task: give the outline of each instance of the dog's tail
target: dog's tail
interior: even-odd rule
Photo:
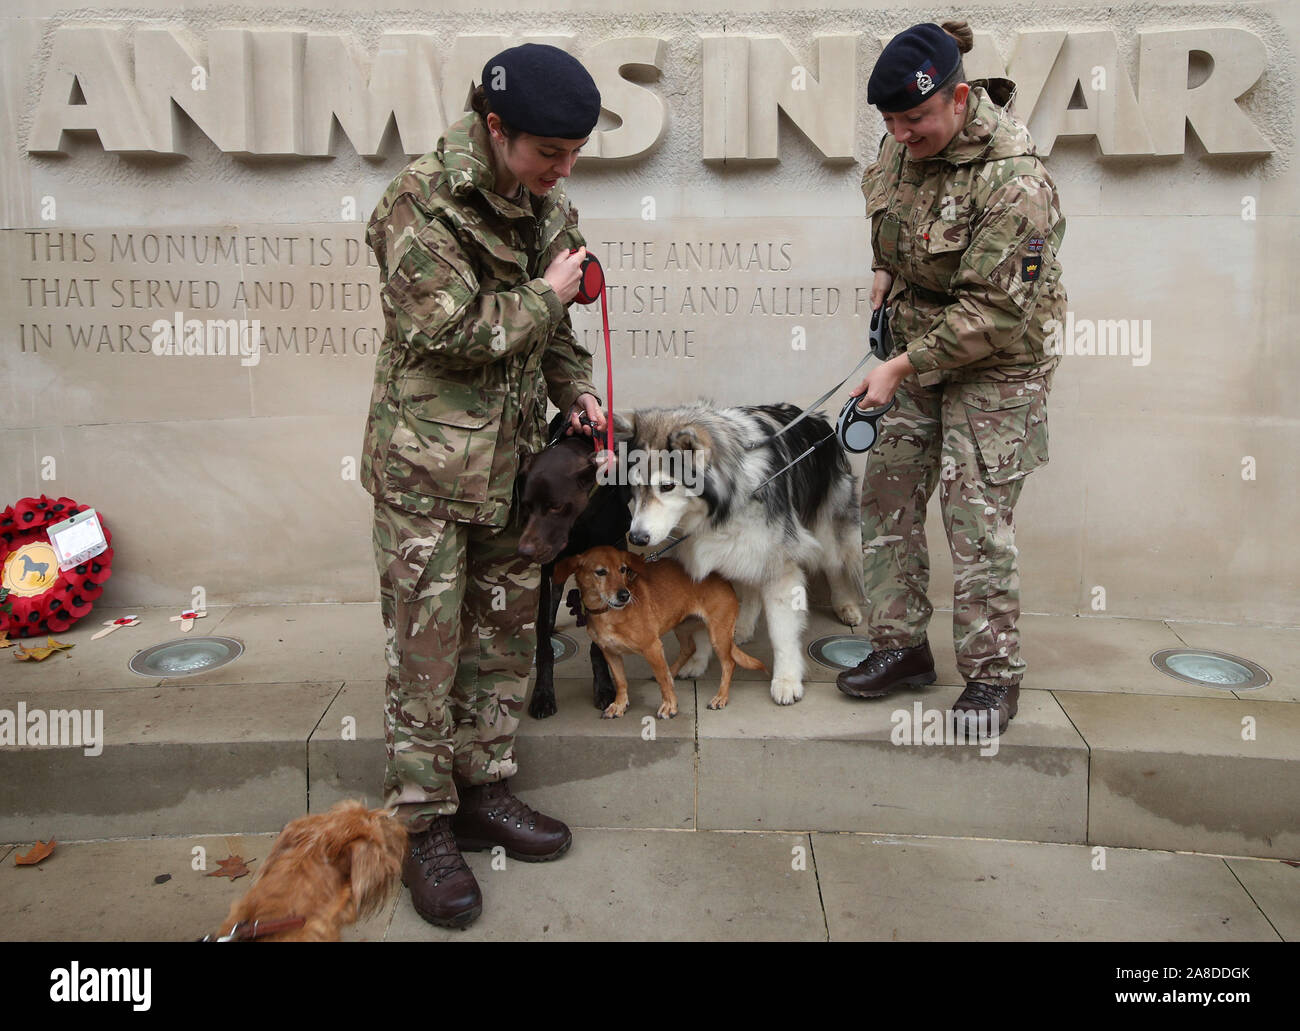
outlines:
[[[769,669],[761,660],[749,655],[743,651],[733,642],[731,650],[731,657],[736,663],[744,668],[751,670],[759,670],[766,674],[770,673]]]

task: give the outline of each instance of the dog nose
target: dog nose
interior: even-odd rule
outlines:
[[[649,534],[644,532],[628,532],[628,538],[629,542],[636,546],[646,546],[649,542]]]
[[[518,554],[524,557],[533,558],[536,556],[537,547],[535,541],[528,539],[521,539],[518,545],[517,550]]]
[[[625,588],[619,590],[616,595],[617,601],[621,604],[626,604],[631,596],[629,591]]]

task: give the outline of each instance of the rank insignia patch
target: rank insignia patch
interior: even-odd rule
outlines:
[[[1022,272],[1021,276],[1022,280],[1027,282],[1036,280],[1039,274],[1041,261],[1038,257],[1022,258]]]

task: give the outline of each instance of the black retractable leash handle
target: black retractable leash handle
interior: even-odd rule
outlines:
[[[844,449],[852,453],[862,453],[871,449],[878,438],[878,421],[897,403],[892,399],[886,405],[873,409],[864,410],[857,407],[858,397],[851,397],[843,407],[837,421],[836,432]],[[889,360],[893,350],[893,343],[889,328],[887,305],[882,303],[872,314],[869,329],[869,346],[872,353],[882,361]]]
[[[878,422],[897,403],[893,398],[886,404],[877,408],[864,410],[857,407],[858,396],[850,397],[842,409],[837,421],[836,434],[845,450],[857,454],[863,453],[871,449],[878,438]]]
[[[882,361],[888,360],[893,350],[893,343],[889,328],[887,305],[882,303],[880,307],[874,310],[869,327],[869,343],[870,349],[875,356]]]

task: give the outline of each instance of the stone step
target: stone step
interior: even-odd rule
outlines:
[[[931,688],[870,702],[849,699],[834,689],[835,671],[809,660],[804,700],[787,708],[773,704],[761,674],[739,670],[727,709],[706,708],[717,687],[716,661],[700,680],[679,682],[680,715],[657,721],[658,689],[642,659],[628,661],[631,707],[620,720],[603,720],[591,705],[585,631],[561,626],[583,648],[557,667],[558,715],[521,721],[515,787],[529,802],[580,827],[746,831],[880,832],[1126,846],[1290,859],[1300,856],[1300,720],[1297,630],[1026,615],[1021,623],[1030,670],[1016,718],[1001,739],[980,744],[931,743],[939,715],[960,691],[945,614],[937,613],[930,632],[940,680]],[[125,671],[134,651],[179,634],[161,612],[142,613],[143,625],[90,643],[97,622],[59,636],[77,646],[42,663],[14,663],[0,689],[0,710],[87,710],[103,714],[103,749],[0,746],[0,841],[71,840],[189,834],[272,832],[305,810],[319,811],[345,796],[379,803],[383,769],[383,634],[374,605],[250,607],[211,611],[205,632],[238,637],[248,649],[240,661],[198,677],[152,681]],[[1233,693],[1179,683],[1151,667],[1150,652],[1184,643],[1253,657],[1275,675],[1265,690]],[[806,639],[844,631],[828,612],[814,610]],[[916,743],[900,743],[901,729],[919,713],[922,731]],[[770,663],[770,648],[760,636],[745,648]]]

